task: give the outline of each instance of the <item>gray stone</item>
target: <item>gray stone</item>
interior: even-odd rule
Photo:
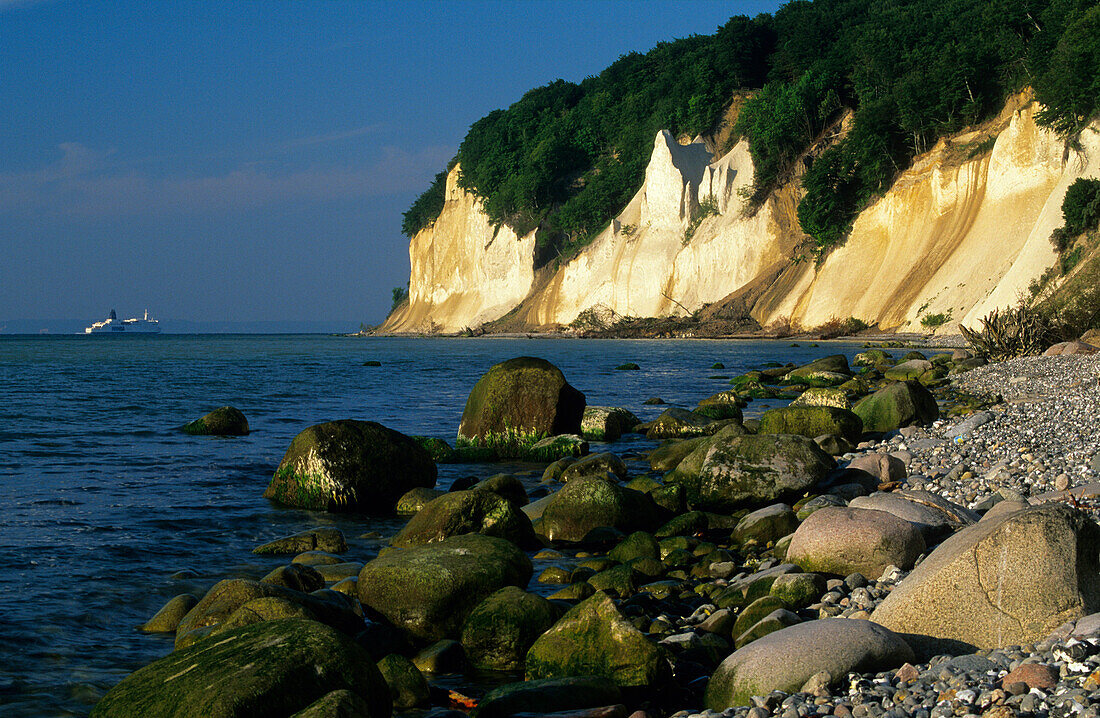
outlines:
[[[928,542],[954,531],[977,522],[980,518],[970,510],[955,504],[935,494],[923,491],[899,491],[890,493],[878,493],[863,497],[856,497],[848,504],[853,508],[873,509],[887,512],[916,525]]]
[[[796,531],[787,552],[787,560],[800,566],[805,570],[836,574],[844,576],[856,571],[868,576],[879,576],[888,565],[895,565],[904,568],[911,568],[916,559],[925,549],[925,543],[917,526],[888,513],[869,509],[828,507],[812,513]]]

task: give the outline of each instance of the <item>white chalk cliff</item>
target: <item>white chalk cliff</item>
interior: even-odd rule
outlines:
[[[438,220],[411,239],[410,304],[388,318],[384,331],[455,331],[499,318],[519,306],[518,316],[531,328],[569,325],[583,310],[599,305],[625,316],[679,315],[717,301],[751,283],[763,281],[769,284],[751,306],[751,316],[763,325],[787,319],[810,328],[833,318],[854,316],[885,329],[920,330],[920,317],[939,312],[970,326],[995,307],[1011,305],[1056,258],[1048,237],[1062,222],[1060,207],[1066,188],[1080,176],[1100,176],[1100,124],[1084,131],[1077,151],[1034,122],[1035,104],[1022,94],[1011,99],[1000,118],[985,129],[997,133],[992,149],[969,158],[968,149],[978,145],[984,134],[972,133],[942,141],[903,172],[889,191],[859,214],[848,240],[819,263],[793,260],[805,238],[794,214],[801,192],[796,182],[778,189],[754,215],[747,217],[739,190],[752,184],[752,163],[745,140],[716,161],[701,141],[681,146],[665,131],[657,135],[644,184],[622,213],[580,254],[537,282],[534,268],[534,233],[519,238],[505,226],[495,233],[476,198],[456,187],[457,168],[448,176],[446,204]],[[687,234],[693,219],[709,213],[700,211],[700,202],[717,209]]]

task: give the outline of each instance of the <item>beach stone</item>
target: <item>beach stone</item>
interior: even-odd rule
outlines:
[[[625,433],[629,433],[641,422],[634,414],[623,408],[595,406],[587,406],[584,411],[581,424],[581,435],[586,439],[593,441],[613,442],[618,440]]]
[[[855,508],[825,507],[808,516],[795,532],[787,551],[786,559],[806,570],[845,576],[856,571],[866,576],[879,576],[887,566],[894,565],[904,569],[911,568],[919,555],[925,551],[925,543],[919,529],[914,525],[887,512]]]
[[[922,359],[913,359],[896,365],[887,369],[883,374],[885,379],[892,381],[898,381],[915,380],[923,374],[933,369],[932,362]]]
[[[505,499],[518,510],[529,503],[529,496],[521,480],[512,474],[500,473],[475,483],[472,489],[479,491],[488,491],[496,494]]]
[[[642,558],[660,559],[661,555],[660,546],[654,536],[644,531],[637,531],[628,536],[608,553],[608,558],[623,564]]]
[[[440,489],[421,487],[416,487],[408,491],[399,498],[395,507],[395,513],[399,515],[408,516],[414,515],[430,502],[437,498],[446,494],[447,492]]]
[[[548,596],[548,600],[576,602],[586,599],[595,593],[596,589],[586,582],[579,582],[571,584]]]
[[[558,481],[564,483],[588,476],[596,476],[605,478],[610,474],[619,480],[624,480],[628,475],[627,468],[623,460],[614,454],[605,452],[589,455],[576,461],[563,470]]]
[[[722,420],[733,419],[739,422],[743,419],[741,407],[745,402],[741,399],[736,390],[726,390],[712,395],[700,401],[693,412],[709,417],[714,420]]]
[[[788,606],[796,609],[800,609],[818,601],[826,589],[826,582],[825,577],[817,573],[792,573],[776,577],[770,588],[770,594],[780,599]]]
[[[367,702],[369,718],[389,718],[392,703],[384,680],[365,650],[349,638],[321,623],[299,619],[285,619],[249,625],[195,643],[136,671],[111,689],[91,712],[96,718],[213,716],[228,718],[245,715],[289,715],[306,708],[333,690],[347,689]]]
[[[851,411],[851,405],[844,390],[830,387],[812,387],[807,389],[791,402],[790,406],[817,406],[832,407]]]
[[[516,545],[503,539],[475,534],[446,538],[441,542],[385,553],[367,564],[358,576],[359,599],[365,605],[385,616],[395,625],[418,638],[432,640],[457,635],[467,616],[482,600],[501,588],[510,585],[525,587],[533,572],[530,560]]]
[[[470,667],[463,647],[458,641],[450,639],[442,639],[422,649],[412,659],[414,666],[423,673],[434,674],[445,674],[466,673]]]
[[[492,446],[512,439],[529,444],[545,436],[581,433],[581,423],[586,403],[584,395],[568,383],[559,368],[542,358],[518,357],[492,366],[474,386],[467,400],[458,431],[458,441]]]
[[[739,520],[732,533],[732,540],[743,545],[750,540],[764,546],[792,533],[797,529],[799,522],[792,508],[786,504],[774,504],[749,513]]]
[[[308,530],[272,541],[253,549],[253,553],[263,555],[297,554],[309,551],[322,551],[330,553],[343,553],[348,549],[344,535],[339,529],[328,527],[322,527]]]
[[[370,714],[369,704],[356,694],[346,689],[340,689],[327,694],[305,709],[295,714],[290,718],[359,718]]]
[[[269,584],[283,587],[304,593],[308,593],[323,588],[325,583],[324,579],[316,569],[309,565],[293,563],[275,568],[261,579],[261,583]]]
[[[994,416],[992,412],[984,411],[978,411],[967,417],[954,426],[950,428],[945,432],[945,436],[952,439],[960,436],[964,436],[979,427],[993,420]]]
[[[602,593],[597,593],[570,610],[533,644],[525,659],[527,680],[581,676],[596,676],[606,678],[621,687],[651,687],[659,685],[668,677],[668,659],[664,649],[652,643],[620,614],[611,599]]]
[[[794,693],[815,674],[826,671],[838,680],[845,679],[849,672],[875,672],[891,669],[915,660],[912,650],[900,636],[870,621],[833,618],[800,623],[769,634],[737,650],[720,664],[707,685],[704,703],[709,710],[722,711],[729,707],[750,705],[752,696],[766,696],[774,690]]]
[[[666,476],[666,484],[677,484],[684,487],[689,505],[698,509],[729,512],[745,505],[768,503],[793,498],[814,485],[832,469],[836,463],[810,439],[800,436],[780,434],[758,435],[728,435],[721,431],[709,441],[702,443]]]
[[[181,428],[187,434],[198,435],[238,436],[250,434],[249,424],[244,414],[234,407],[230,406],[224,406],[210,412],[202,417],[191,422]]]
[[[198,602],[198,598],[190,594],[181,594],[172,598],[151,618],[141,627],[141,631],[147,633],[174,633],[183,618]]]
[[[551,497],[542,513],[541,534],[553,541],[583,541],[590,532],[600,527],[611,527],[624,532],[652,529],[657,523],[657,509],[648,495],[625,488],[604,478],[590,476],[571,481]]]
[[[495,688],[485,695],[472,714],[472,718],[508,718],[520,714],[532,715],[537,714],[543,715],[619,704],[622,699],[619,687],[606,678],[588,676],[582,677],[539,679],[506,684]]]
[[[767,595],[759,597],[742,609],[736,620],[732,629],[732,635],[737,638],[766,616],[778,609],[787,609],[788,605],[779,597],[772,595]]]
[[[1100,528],[1085,514],[1062,504],[1047,504],[984,520],[945,539],[875,610],[872,619],[894,630],[917,636],[909,641],[918,652],[972,652],[976,649],[1035,643],[1064,623],[1100,609],[1100,581],[1098,559]]]
[[[553,625],[559,613],[548,600],[510,585],[492,594],[474,608],[463,624],[460,641],[472,665],[478,668],[492,670],[522,670],[527,652],[538,637]]]
[[[852,411],[863,421],[863,430],[871,432],[886,432],[914,424],[924,424],[929,423],[939,417],[939,410],[934,397],[926,388],[916,381],[900,381],[889,385],[860,401]]]
[[[759,434],[795,434],[812,439],[825,434],[838,434],[853,444],[858,442],[862,433],[862,420],[848,409],[816,405],[818,406],[791,406],[767,410],[760,418]]]
[[[871,453],[859,456],[851,460],[846,468],[850,470],[859,470],[871,475],[876,485],[902,481],[906,478],[907,472],[905,463],[899,459],[886,453]]]
[[[835,457],[854,451],[854,445],[842,436],[835,434],[828,434],[814,437],[815,442],[825,453]]]
[[[707,416],[684,409],[674,407],[666,410],[651,423],[646,433],[647,437],[651,439],[694,437],[708,434],[707,428],[714,420]]]
[[[351,420],[341,420],[311,426],[298,434],[292,442],[263,496],[285,505],[315,510],[352,511],[380,514],[392,513],[399,498],[410,489],[419,486],[430,488],[435,485],[437,474],[436,466],[427,452],[409,437],[374,422]]]
[[[877,493],[866,496],[853,498],[849,504],[853,508],[873,509],[890,513],[915,525],[921,532],[927,543],[954,531],[976,523],[980,518],[977,514],[938,495],[923,491],[902,490],[889,493]]]
[[[887,352],[879,349],[872,349],[856,354],[853,360],[853,364],[860,366],[864,366],[871,367],[880,365],[890,361],[892,356]]]
[[[404,548],[441,541],[449,537],[473,533],[501,538],[523,547],[533,547],[536,541],[530,518],[499,494],[486,490],[471,490],[447,493],[431,501],[410,519],[406,525],[391,541],[392,546]]]
[[[391,653],[377,662],[377,666],[389,689],[394,709],[403,710],[426,704],[429,698],[429,689],[428,684],[424,676],[416,666],[407,658],[398,654]]]
[[[735,637],[734,642],[735,648],[740,648],[769,634],[798,623],[801,621],[797,614],[785,608],[779,608],[769,613],[747,629]]]
[[[788,381],[814,379],[822,373],[850,375],[851,373],[846,357],[842,353],[821,358],[787,372],[783,377]]]
[[[651,469],[655,471],[666,472],[673,469],[689,454],[697,448],[703,442],[708,441],[709,437],[699,437],[691,439],[687,439],[665,444],[652,451],[648,458]]]
[[[1053,345],[1043,352],[1043,356],[1078,355],[1087,355],[1096,353],[1100,348],[1092,344],[1081,341],[1069,341],[1057,343]]]
[[[544,470],[541,481],[544,483],[549,483],[559,481],[560,477],[564,470],[577,461],[577,457],[571,456],[565,456],[550,463]]]
[[[1057,686],[1059,679],[1059,671],[1051,666],[1037,663],[1026,663],[1013,670],[1003,677],[1002,684],[1006,686],[1018,682],[1025,683],[1029,689],[1038,689],[1044,691],[1049,691]]]

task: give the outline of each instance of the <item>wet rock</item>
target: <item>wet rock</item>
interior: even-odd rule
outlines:
[[[311,426],[295,437],[264,494],[268,498],[289,506],[318,510],[362,511],[370,513],[392,513],[399,497],[416,486],[433,487],[437,476],[435,465],[426,451],[410,438],[374,422],[343,420]]]
[[[526,658],[526,673],[529,680],[583,676],[605,677],[620,687],[650,687],[659,685],[667,678],[668,660],[663,649],[652,643],[626,620],[606,595],[598,593],[571,609],[533,644]]]
[[[283,587],[304,593],[308,593],[323,588],[325,583],[324,579],[318,571],[311,566],[295,563],[281,566],[273,570],[261,579],[261,583],[269,584]]]
[[[619,480],[624,480],[628,475],[627,467],[621,458],[611,453],[598,453],[589,455],[576,461],[563,470],[558,481],[565,483],[582,477],[593,476],[607,478],[609,474]]]
[[[198,603],[198,599],[190,594],[182,594],[172,598],[151,618],[141,627],[141,631],[147,633],[174,633],[183,617]]]
[[[899,381],[914,380],[918,378],[923,374],[933,369],[933,364],[927,360],[921,359],[912,359],[891,367],[884,372],[884,378],[891,381]]]
[[[707,416],[684,409],[674,407],[666,410],[651,423],[646,434],[649,439],[696,437],[708,434],[707,428],[714,420]]]
[[[416,668],[424,673],[435,674],[445,674],[464,673],[469,670],[469,663],[463,647],[457,640],[444,639],[435,642],[423,649],[414,656],[412,661]]]
[[[707,441],[709,437],[699,437],[692,439],[688,439],[662,445],[653,451],[648,458],[651,469],[655,471],[665,472],[673,470],[680,462],[703,442]]]
[[[328,527],[322,527],[308,530],[272,541],[253,549],[253,553],[263,555],[297,554],[308,551],[322,551],[332,553],[342,553],[348,549],[344,535],[339,529]]]
[[[862,420],[851,411],[830,406],[790,406],[766,411],[760,418],[759,434],[796,434],[810,439],[825,434],[839,434],[852,443],[858,443],[862,432]]]
[[[799,522],[790,506],[785,504],[775,504],[746,514],[737,524],[733,531],[732,540],[741,544],[751,541],[764,546],[792,533],[797,529]]]
[[[815,573],[795,573],[777,576],[770,588],[770,594],[782,600],[787,606],[797,609],[803,608],[819,600],[822,595],[826,590],[826,581],[822,575]]]
[[[183,426],[182,430],[187,434],[198,435],[240,436],[250,434],[248,421],[241,411],[231,406],[223,406]]]
[[[409,547],[441,541],[449,537],[473,533],[505,539],[519,546],[532,547],[536,542],[530,519],[507,500],[498,494],[487,490],[471,490],[447,493],[431,501],[412,517],[406,525],[391,541],[391,545],[397,547]]]
[[[590,532],[600,527],[611,527],[624,532],[652,529],[656,522],[656,507],[648,495],[626,489],[603,478],[595,477],[585,477],[569,482],[559,491],[551,496],[543,511],[540,529],[543,535],[554,541],[583,541]]]
[[[404,516],[410,516],[415,514],[431,501],[448,493],[440,489],[421,487],[417,487],[408,491],[399,498],[395,507],[395,513]]]
[[[660,547],[654,535],[641,531],[637,531],[628,536],[608,553],[608,558],[619,563],[628,563],[637,559],[644,558],[659,559],[661,556]]]
[[[528,593],[517,587],[506,587],[484,599],[468,616],[462,628],[460,640],[472,665],[478,668],[493,670],[522,670],[527,652],[538,637],[553,625],[559,614],[553,605],[544,598]]]
[[[356,694],[346,689],[340,689],[327,694],[305,709],[295,714],[290,718],[359,718],[370,714],[370,706],[365,700]]]
[[[473,718],[507,718],[519,714],[546,714],[618,704],[622,699],[618,686],[604,678],[590,677],[531,680],[503,685],[487,693],[473,713]]]
[[[864,431],[875,432],[886,432],[914,424],[926,424],[938,418],[939,410],[935,399],[929,391],[916,381],[904,381],[891,384],[860,401],[852,411],[862,419]]]
[[[386,683],[365,650],[344,635],[320,623],[296,618],[249,625],[199,642],[189,648],[178,650],[130,675],[109,691],[91,713],[98,718],[151,716],[178,717],[201,715],[226,718],[243,715],[289,715],[306,708],[333,690],[347,689],[366,701],[370,718],[388,718],[392,706]]]
[[[433,640],[456,635],[465,619],[477,604],[499,589],[509,585],[526,587],[533,570],[529,559],[510,541],[476,534],[447,538],[440,542],[387,553],[366,564],[358,578],[359,597],[363,604],[384,615],[393,623],[418,638]]]
[[[581,422],[586,404],[584,395],[569,384],[560,369],[545,360],[531,357],[519,357],[495,365],[476,383],[467,400],[458,431],[459,441],[488,446],[504,446],[511,442],[530,444],[544,436],[581,433]]]
[[[581,434],[584,438],[592,441],[615,442],[625,433],[629,433],[641,422],[634,414],[623,408],[591,406],[587,406],[582,417]]]
[[[732,706],[749,705],[752,696],[767,696],[772,690],[795,693],[814,675],[825,671],[841,680],[850,673],[887,670],[915,660],[912,650],[898,635],[872,622],[846,619],[825,619],[797,624],[772,633],[736,651],[722,662],[708,684],[704,701],[707,708],[720,711]]]
[[[377,666],[389,689],[395,709],[402,710],[426,704],[429,697],[429,688],[426,679],[417,667],[407,658],[398,654],[389,654],[378,661]]]

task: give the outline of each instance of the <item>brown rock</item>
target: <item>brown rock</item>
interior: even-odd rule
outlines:
[[[1030,688],[1038,688],[1044,691],[1048,691],[1058,684],[1059,672],[1050,666],[1042,664],[1033,663],[1031,664],[1023,664],[1005,676],[1002,680],[1002,685],[1007,686],[1017,682],[1025,683]]]
[[[837,574],[843,576],[856,572],[876,579],[888,565],[895,565],[903,569],[911,567],[926,547],[920,531],[914,524],[882,511],[845,507],[826,507],[816,511],[808,517],[795,532],[788,549],[786,559],[808,571]]]

